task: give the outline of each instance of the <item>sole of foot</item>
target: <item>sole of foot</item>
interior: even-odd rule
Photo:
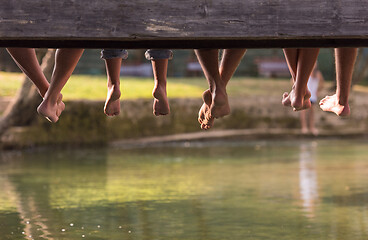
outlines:
[[[201,127],[201,129],[206,130],[210,129],[213,125],[214,123],[214,119],[209,117],[208,116],[212,102],[212,95],[210,90],[208,89],[202,93],[202,98],[204,102],[201,107],[198,114],[198,122],[200,123]]]

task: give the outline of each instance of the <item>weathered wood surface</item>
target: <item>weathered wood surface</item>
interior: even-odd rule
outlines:
[[[309,0],[303,1],[297,0],[140,0],[5,0],[0,0],[0,46],[66,47],[113,47],[136,48],[150,48],[154,47],[173,48],[217,47],[266,47],[321,46],[368,46],[368,0]]]

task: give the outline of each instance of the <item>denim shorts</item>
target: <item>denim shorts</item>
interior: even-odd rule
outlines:
[[[149,49],[145,52],[145,56],[147,60],[167,59],[172,59],[174,53],[170,50],[164,49]],[[101,58],[104,59],[118,58],[127,59],[128,55],[128,51],[127,50],[119,49],[103,49],[101,52]]]
[[[173,57],[173,52],[171,50],[165,49],[149,49],[145,52],[145,56],[147,60],[151,60],[166,59],[172,59]]]
[[[101,58],[104,59],[120,58],[124,59],[124,60],[128,58],[128,52],[127,50],[119,49],[103,49],[101,52]]]

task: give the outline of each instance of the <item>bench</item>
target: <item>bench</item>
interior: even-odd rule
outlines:
[[[163,0],[63,0],[59,1],[45,0],[0,0],[0,47],[38,47],[59,48],[63,47],[96,48],[176,48],[184,49],[197,48],[273,48],[296,47],[355,47],[368,46],[368,0],[310,0],[306,1],[294,0]]]

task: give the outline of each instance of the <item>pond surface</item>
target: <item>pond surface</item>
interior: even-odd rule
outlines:
[[[74,150],[42,151],[25,153],[7,152],[0,153],[0,239],[101,239],[184,240],[201,239],[205,240],[284,239],[297,240],[304,239],[368,239],[368,142],[353,140],[344,141],[315,141],[218,142],[149,148],[124,149]]]

